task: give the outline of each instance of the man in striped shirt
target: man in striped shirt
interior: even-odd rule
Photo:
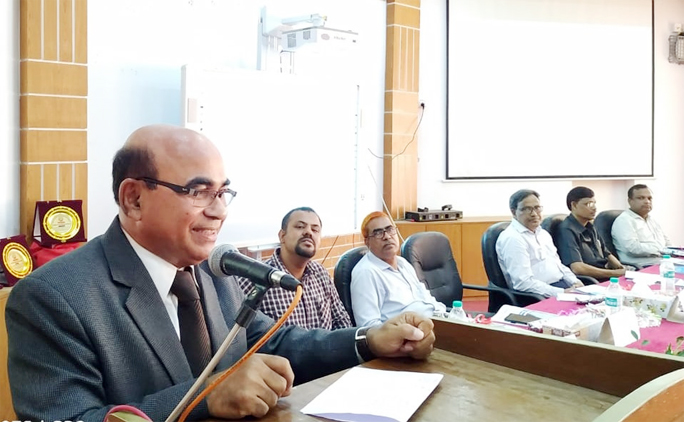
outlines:
[[[279,270],[287,272],[299,280],[303,286],[303,295],[300,302],[286,321],[285,325],[295,325],[307,329],[321,328],[331,330],[352,326],[350,318],[343,305],[326,269],[313,259],[320,243],[322,223],[315,211],[308,207],[299,207],[288,212],[283,219],[279,233],[280,245],[265,263]],[[277,320],[287,309],[294,297],[294,293],[278,287],[273,287],[267,291],[259,308],[267,315]],[[241,278],[238,283],[245,293],[249,292],[253,286],[249,279]]]

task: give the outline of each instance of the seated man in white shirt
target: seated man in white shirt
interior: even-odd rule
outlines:
[[[611,231],[614,245],[620,261],[642,267],[659,263],[661,258],[661,251],[670,245],[670,241],[658,223],[649,214],[652,209],[652,192],[646,185],[638,184],[631,187],[628,191],[628,202],[630,208],[626,210],[615,219]]]
[[[359,327],[379,324],[405,311],[412,311],[430,317],[436,312],[444,313],[447,307],[436,300],[418,279],[415,270],[409,262],[397,254],[399,250],[399,244],[396,228],[384,212],[373,212],[364,219],[361,228],[365,243],[370,250],[357,264],[352,271],[351,292],[352,305],[355,321]]]
[[[547,298],[583,285],[582,283],[569,268],[562,264],[550,234],[541,228],[542,214],[543,208],[540,204],[539,195],[536,191],[524,189],[516,192],[510,198],[509,207],[513,217],[511,224],[502,232],[497,240],[496,247],[499,264],[511,289],[540,294]]]

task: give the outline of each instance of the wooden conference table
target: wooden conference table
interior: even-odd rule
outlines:
[[[427,361],[419,362],[408,359],[379,359],[363,365],[370,368],[442,373],[444,377],[440,384],[412,417],[411,421],[442,422],[453,417],[465,421],[591,421],[623,397],[640,386],[662,375],[684,367],[683,358],[580,341],[576,341],[500,327],[465,324],[435,318],[436,349]],[[302,414],[299,410],[341,376],[341,372],[296,387],[291,396],[280,400],[276,408],[260,420],[268,422],[288,422],[326,420]]]

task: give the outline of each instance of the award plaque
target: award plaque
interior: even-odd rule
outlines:
[[[42,246],[51,246],[57,244],[80,242],[85,242],[82,208],[82,200],[67,200],[65,201],[38,201],[36,205],[34,221],[33,238]]]
[[[2,261],[2,266],[8,285],[13,286],[18,281],[30,274],[34,268],[32,256],[29,252],[25,237],[21,234],[13,237],[0,240],[0,250]]]

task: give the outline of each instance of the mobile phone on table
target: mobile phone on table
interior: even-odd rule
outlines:
[[[540,319],[540,318],[533,315],[527,314],[524,315],[520,314],[509,314],[504,320],[507,322],[521,324],[529,324],[529,323]]]

